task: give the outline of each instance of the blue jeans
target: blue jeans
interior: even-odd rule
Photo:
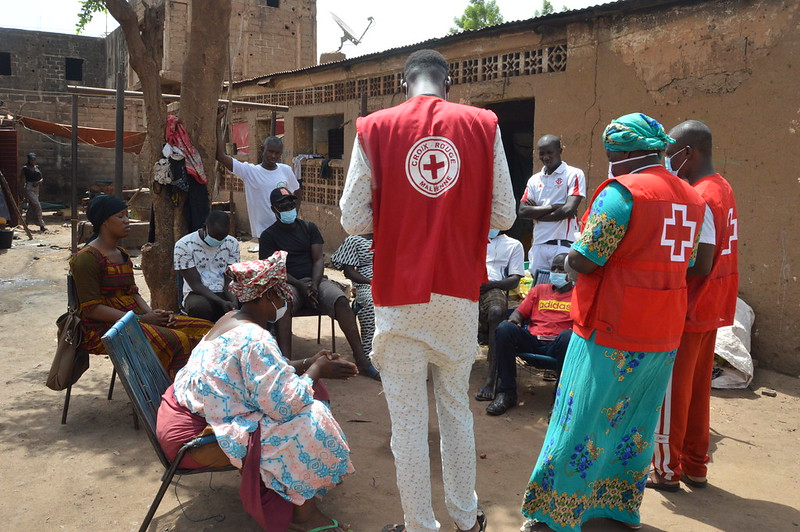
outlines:
[[[527,327],[520,327],[509,321],[504,321],[497,327],[495,335],[495,354],[497,366],[498,378],[496,392],[502,392],[516,394],[516,360],[517,353],[531,353],[540,357],[541,366],[560,373],[572,333],[571,329],[564,330],[552,341],[546,341],[540,340],[530,333]]]

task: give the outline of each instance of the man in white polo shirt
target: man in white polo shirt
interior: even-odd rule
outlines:
[[[479,401],[489,401],[493,399],[496,376],[495,345],[495,331],[498,325],[506,319],[508,310],[508,291],[517,287],[524,273],[524,251],[521,242],[500,232],[496,229],[489,230],[486,258],[486,263],[488,282],[481,285],[479,303],[479,332],[487,335],[489,371],[483,384],[474,398]]]
[[[225,153],[222,129],[222,120],[226,111],[226,107],[222,105],[218,109],[216,160],[222,164],[226,169],[243,181],[251,235],[257,239],[265,229],[275,223],[276,219],[269,200],[270,194],[276,188],[286,188],[296,196],[296,208],[299,208],[301,196],[300,190],[300,184],[290,166],[280,163],[283,151],[283,141],[278,137],[270,136],[265,139],[262,152],[262,162],[258,165],[245,162],[241,162]]]
[[[567,165],[561,158],[562,150],[560,138],[554,135],[543,135],[537,144],[539,157],[543,164],[543,169],[530,178],[520,202],[519,216],[534,220],[533,240],[529,255],[529,270],[533,273],[538,269],[549,269],[555,256],[562,253],[568,253],[578,231],[577,210],[581,201],[586,197],[586,180],[583,170]]]

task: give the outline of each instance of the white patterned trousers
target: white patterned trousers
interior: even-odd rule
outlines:
[[[426,380],[430,363],[439,427],[445,502],[450,517],[461,530],[468,530],[475,524],[477,505],[475,489],[476,465],[473,420],[468,397],[469,374],[477,351],[475,337],[478,319],[477,302],[432,293],[430,303],[388,307],[375,307],[376,330],[373,342],[373,363],[380,372],[392,423],[391,446],[395,460],[397,479],[407,532],[437,532],[440,527],[434,516],[431,500],[430,464],[428,448],[428,404]]]

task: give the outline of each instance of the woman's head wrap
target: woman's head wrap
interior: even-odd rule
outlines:
[[[287,251],[276,251],[273,255],[264,260],[256,260],[231,264],[226,271],[226,275],[231,279],[229,289],[242,303],[254,300],[262,296],[269,290],[273,290],[286,301],[292,301],[292,293],[287,283],[286,263]]]
[[[675,142],[664,130],[663,126],[656,120],[642,113],[632,113],[621,117],[611,122],[605,129],[603,133],[603,141],[606,151],[642,151],[655,150],[660,151],[664,150],[667,144],[671,144]]]
[[[120,211],[127,210],[128,206],[124,201],[115,196],[102,194],[93,198],[89,204],[86,212],[88,220],[93,224],[93,234],[99,234],[100,228],[107,219]]]

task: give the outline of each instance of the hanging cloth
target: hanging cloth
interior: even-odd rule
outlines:
[[[206,184],[207,180],[201,158],[198,152],[193,145],[184,127],[179,121],[178,117],[174,115],[168,115],[165,133],[165,141],[174,147],[178,147],[182,151],[185,156],[186,166],[186,170],[199,184]]]

